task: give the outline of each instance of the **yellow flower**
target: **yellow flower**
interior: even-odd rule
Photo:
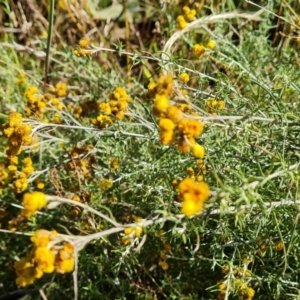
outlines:
[[[133,232],[133,228],[131,227],[126,228],[124,229],[124,233],[127,235],[129,235]]]
[[[136,227],[134,232],[136,237],[138,237],[142,234],[143,228],[138,226],[139,227]]]
[[[169,103],[168,99],[166,95],[156,94],[154,103],[153,108],[153,112],[155,116],[159,116],[164,112],[166,111],[169,105]]]
[[[7,169],[11,172],[13,172],[17,171],[17,166],[13,165],[8,165]]]
[[[15,262],[14,267],[17,275],[16,284],[19,286],[24,287],[30,285],[34,283],[36,277],[35,274],[35,268],[31,257],[27,257],[19,260],[20,261]]]
[[[18,85],[23,85],[26,81],[26,74],[24,72],[20,72],[19,75],[18,79],[15,83]]]
[[[25,166],[30,165],[32,165],[32,161],[30,157],[26,157],[25,159],[24,157],[23,163]]]
[[[220,290],[224,290],[224,292],[227,288],[226,284],[223,282],[222,282],[218,285],[218,289]]]
[[[111,113],[111,108],[109,104],[110,103],[108,103],[103,102],[99,104],[99,109],[106,115],[112,114]]]
[[[164,131],[160,132],[160,140],[163,145],[170,145],[174,142],[175,138],[174,132],[171,130],[169,131]]]
[[[224,108],[225,102],[222,100],[218,102],[217,108],[218,110],[222,110]]]
[[[37,264],[37,268],[42,272],[47,273],[51,273],[53,272],[55,268],[54,269],[55,256],[53,252],[47,248],[45,247],[38,247],[34,250],[33,254],[35,263]]]
[[[209,187],[207,183],[203,182],[198,183],[193,180],[194,179],[189,178],[185,178],[185,179],[181,181],[178,187],[179,193],[182,200],[183,198],[182,210],[182,214],[183,212],[186,216],[190,216],[199,212],[203,210],[203,203],[208,199],[209,195]]]
[[[87,48],[89,44],[89,41],[86,39],[81,39],[79,42],[79,46],[82,48]]]
[[[188,74],[186,73],[181,73],[179,77],[181,81],[184,81],[182,82],[187,83],[190,79]]]
[[[183,134],[195,137],[199,136],[202,132],[204,128],[204,124],[197,120],[182,119],[178,125],[178,128]]]
[[[113,124],[113,123],[112,119],[109,116],[103,115],[102,114],[100,115],[96,118],[92,120],[92,123],[97,127],[100,129],[103,129]]]
[[[74,265],[75,261],[73,256],[67,259],[61,260],[60,260],[56,262],[56,270],[57,272],[62,274],[70,272],[72,272],[74,268]]]
[[[22,122],[22,117],[19,113],[15,112],[10,112],[8,120],[8,123],[9,127],[16,127],[16,126],[21,124]]]
[[[162,131],[170,131],[174,130],[175,126],[175,125],[172,120],[171,120],[167,118],[160,118],[159,122],[159,126]]]
[[[197,145],[193,145],[191,148],[192,154],[195,156],[193,157],[199,158],[203,158],[205,154],[205,150],[203,146],[202,145],[196,144]]]
[[[63,97],[67,95],[67,84],[64,82],[61,82],[57,83],[55,87],[56,89],[56,93],[58,97]]]
[[[36,186],[37,186],[37,188],[41,190],[44,189],[45,185],[43,182],[38,182]]]
[[[195,18],[196,12],[196,10],[194,9],[192,9],[184,13],[184,16],[185,20],[190,22],[191,21]]]
[[[215,48],[215,41],[213,40],[209,40],[207,44],[206,43],[206,47],[212,50]]]
[[[208,184],[204,182],[201,182],[197,183],[195,181],[191,189],[183,194],[182,195],[184,201],[189,200],[199,203],[201,202],[202,203],[206,201],[208,199],[210,191]]]
[[[184,14],[188,14],[190,12],[190,8],[187,6],[183,6],[182,10]]]
[[[178,187],[179,189],[179,193],[182,194],[189,192],[193,187],[194,185],[194,180],[193,180],[190,178],[186,178],[184,179],[180,182]]]
[[[186,20],[185,20],[184,16],[180,15],[177,17],[177,28],[180,30],[186,28],[187,24]]]
[[[205,52],[205,48],[204,46],[199,44],[195,44],[193,47],[193,51],[195,55],[197,58],[201,58],[204,54]]]
[[[118,111],[115,115],[116,118],[120,120],[123,120],[125,116],[124,112],[122,111]]]
[[[191,200],[187,200],[183,202],[181,211],[184,215],[188,216],[188,217],[193,215],[197,213],[202,211],[203,209],[203,203],[201,202],[196,202]]]
[[[22,214],[28,217],[28,215],[30,216],[34,214],[37,210],[39,210],[45,206],[47,202],[46,196],[45,194],[41,192],[35,191],[36,192],[29,193],[25,193],[23,196],[23,203],[24,209],[22,212]]]
[[[63,246],[63,249],[59,250],[59,251],[56,256],[55,267],[57,272],[62,274],[73,271],[74,267],[74,257],[73,255],[74,251],[74,247],[72,244],[65,242]]]
[[[239,291],[239,295],[243,297],[245,299],[249,299],[253,298],[255,294],[255,290],[247,286],[247,284],[243,283]]]

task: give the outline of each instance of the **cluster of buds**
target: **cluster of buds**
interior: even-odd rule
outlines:
[[[112,117],[114,117],[118,119],[119,120],[123,120],[125,116],[126,111],[127,111],[130,99],[126,91],[121,87],[117,87],[114,91],[114,92],[109,95],[109,99],[107,102],[103,102],[99,104],[98,108],[99,108],[101,112],[102,113],[92,120],[93,124],[100,129],[103,129],[112,125],[113,121]]]
[[[45,114],[46,109],[53,108],[57,111],[61,111],[64,107],[63,103],[60,98],[67,96],[67,84],[63,82],[58,82],[55,86],[50,88],[48,93],[43,95],[38,93],[38,88],[35,86],[29,86],[25,92],[25,97],[27,100],[25,112],[26,116],[30,118],[37,118],[41,120],[48,121],[48,119],[44,117],[44,112]],[[52,121],[55,123],[61,123],[60,116],[59,112],[52,113]],[[49,117],[49,113],[47,116]]]
[[[195,9],[191,9],[187,6],[184,6],[182,9],[182,15],[179,15],[177,18],[177,26],[179,30],[186,28],[186,27],[188,23],[189,22],[193,21],[196,15],[196,11]]]
[[[24,170],[21,172],[17,172],[18,159],[18,155],[22,152],[23,146],[30,145],[32,140],[31,135],[32,129],[30,125],[23,123],[23,118],[19,113],[15,112],[11,112],[8,117],[8,122],[1,126],[1,130],[3,134],[7,139],[7,145],[6,149],[7,159],[7,167],[8,171],[12,173],[11,179],[13,191],[17,193],[21,193],[27,188],[28,184],[27,179],[27,175],[33,172],[32,162],[30,165],[30,158],[24,160]],[[2,177],[6,180],[1,180],[2,187],[8,177],[8,172],[2,172]]]
[[[172,105],[169,99],[173,92],[174,83],[171,75],[167,75],[160,77],[157,83],[151,82],[148,87],[149,95],[154,98],[153,110],[153,114],[159,118],[160,136],[161,143],[164,145],[170,145],[175,142],[179,151],[183,153],[192,152],[193,155],[198,158],[203,158],[205,153],[204,147],[197,144],[195,138],[200,136],[204,128],[204,124],[198,120],[192,119],[196,117],[195,113],[190,114],[190,116],[184,115],[184,111],[181,110],[186,108],[179,105]]]

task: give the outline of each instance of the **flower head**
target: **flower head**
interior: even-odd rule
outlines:
[[[25,193],[23,197],[23,203],[24,209],[22,212],[22,213],[25,217],[29,217],[34,214],[37,210],[39,210],[45,206],[47,202],[46,196],[45,194],[41,192],[35,191],[36,192],[29,193]]]

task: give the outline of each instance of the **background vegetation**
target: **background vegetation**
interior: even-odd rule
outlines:
[[[0,74],[1,124],[7,124],[9,113],[15,110],[23,116],[23,123],[31,126],[32,142],[25,144],[16,164],[8,160],[6,135],[1,134],[0,259],[0,281],[3,286],[2,295],[17,288],[15,262],[28,255],[33,247],[30,237],[37,229],[55,230],[73,242],[89,241],[78,254],[78,269],[72,274],[47,273],[28,287],[43,288],[45,299],[73,299],[77,286],[79,299],[300,299],[299,223],[300,75],[299,67],[300,27],[300,1],[208,1],[87,1],[55,0],[53,27],[49,31],[50,1],[0,0]],[[162,74],[172,74],[174,88],[168,96],[186,113],[205,124],[203,134],[195,139],[205,148],[205,157],[200,161],[190,153],[182,153],[176,144],[166,145],[161,144],[159,119],[153,112],[154,97],[147,85],[159,82]],[[186,177],[205,181],[210,187],[210,198],[205,202],[203,211],[189,218],[182,214],[178,184]],[[80,204],[64,203],[52,209],[44,209],[28,218],[21,215],[23,193],[40,190],[52,199],[70,199]],[[115,92],[121,86],[130,99],[126,108],[111,116],[112,124],[98,125],[99,103],[117,99]],[[178,16],[184,14],[184,5],[196,11],[195,19],[187,22],[186,33],[175,36],[181,31]],[[26,186],[18,188],[21,168],[32,167],[26,178]],[[197,55],[194,45],[204,45],[204,55]],[[89,236],[112,229],[117,230],[89,240]],[[105,219],[89,210],[86,205],[110,218]],[[47,39],[52,31],[51,47],[47,47]],[[32,165],[22,162],[27,157],[31,157]],[[182,73],[188,73],[189,81],[183,80]],[[32,299],[42,299],[38,294]]]

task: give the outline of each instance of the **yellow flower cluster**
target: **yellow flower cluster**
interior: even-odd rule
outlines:
[[[214,98],[212,98],[206,101],[206,103],[205,110],[209,113],[215,115],[217,110],[222,110],[224,108],[225,102],[223,100],[219,100],[219,101]]]
[[[177,19],[177,27],[179,30],[184,29],[187,25],[187,23],[193,21],[196,15],[196,11],[195,9],[191,9],[187,6],[185,6],[182,8],[182,12],[183,14],[178,16]]]
[[[37,191],[35,191],[31,193],[26,193],[23,195],[23,199],[22,201],[24,208],[22,211],[22,215],[28,218],[35,214],[36,212],[37,211],[43,208],[47,203],[47,199],[45,194],[41,192]]]
[[[2,125],[1,130],[4,136],[8,138],[7,145],[6,153],[8,158],[11,162],[15,162],[17,165],[17,160],[16,156],[22,151],[22,146],[31,144],[31,133],[32,129],[30,125],[24,124],[22,117],[19,113],[15,112],[11,112],[8,118],[8,122]]]
[[[103,129],[113,124],[113,121],[111,117],[112,116],[120,120],[123,120],[125,116],[126,111],[127,111],[130,99],[128,95],[125,90],[121,87],[117,87],[113,93],[109,95],[109,101],[100,103],[98,107],[100,109],[101,113],[101,114],[94,119],[92,121],[93,124],[100,129]]]
[[[182,201],[183,199],[182,208],[181,212],[187,216],[190,216],[200,212],[203,210],[203,206],[204,202],[208,199],[210,191],[208,184],[204,182],[196,182],[191,178],[185,178],[180,182],[178,186],[179,196]]]
[[[12,190],[16,193],[20,193],[27,189],[28,185],[28,183],[27,176],[34,172],[34,168],[30,157],[28,157],[23,160],[23,164],[24,166],[21,172],[17,172],[17,166],[15,165],[9,165],[8,168],[12,173]]]
[[[152,82],[148,85],[148,95],[153,98],[154,96],[153,114],[159,118],[160,136],[161,143],[164,145],[170,145],[177,141],[177,147],[180,152],[186,153],[191,151],[194,156],[198,158],[203,158],[205,151],[203,146],[197,144],[195,138],[201,134],[204,128],[204,124],[197,120],[190,119],[183,116],[183,112],[187,113],[190,109],[189,105],[180,104],[178,105],[171,105],[168,98],[170,97],[173,92],[174,83],[171,75],[160,76],[158,83]]]
[[[67,84],[64,82],[59,82],[55,85],[55,89],[54,90],[58,98],[59,97],[65,97],[67,94]],[[54,104],[53,102],[52,104]]]
[[[27,117],[36,117],[39,119],[43,119],[43,113],[46,106],[46,104],[45,100],[43,96],[39,94],[37,94],[38,90],[38,88],[34,86],[29,86],[25,92],[24,96],[27,100],[27,106],[25,110],[25,113]]]
[[[67,272],[71,272],[74,268],[74,247],[70,243],[64,242],[62,246],[57,245],[51,246],[51,244],[55,244],[55,240],[58,235],[56,231],[38,230],[32,235],[31,240],[35,246],[28,257],[23,258],[19,261],[15,263],[15,269],[18,276],[16,280],[17,285],[24,287],[33,284],[35,280],[41,278],[44,273],[51,273],[55,271],[63,274]]]
[[[191,22],[193,19],[194,21],[194,19],[196,15],[196,10],[194,9],[190,9],[188,6],[184,6],[182,9],[184,17],[186,21]]]
[[[47,93],[44,95],[39,95],[37,86],[29,86],[25,92],[25,97],[27,101],[25,112],[26,116],[30,118],[37,118],[46,121],[49,119],[44,118],[44,113],[46,108],[53,107],[58,110],[62,110],[64,106],[62,101],[58,98],[65,97],[67,94],[67,84],[63,82],[59,82],[53,87],[48,90],[52,93]],[[60,123],[60,115],[54,112],[52,118],[54,123]]]
[[[15,112],[11,112],[8,118],[8,122],[1,126],[1,130],[4,136],[8,138],[7,143],[6,151],[7,157],[7,168],[12,174],[11,180],[12,182],[12,188],[14,192],[19,193],[23,192],[27,188],[28,184],[27,179],[27,175],[33,172],[32,165],[27,159],[24,163],[24,170],[17,174],[18,156],[22,151],[22,147],[31,143],[31,133],[32,129],[30,125],[24,124],[22,117],[19,113]],[[2,176],[6,177],[4,172]],[[1,181],[2,183],[5,181]]]
[[[182,82],[187,83],[190,79],[188,74],[184,72],[185,73],[181,73],[179,76],[179,78]]]

